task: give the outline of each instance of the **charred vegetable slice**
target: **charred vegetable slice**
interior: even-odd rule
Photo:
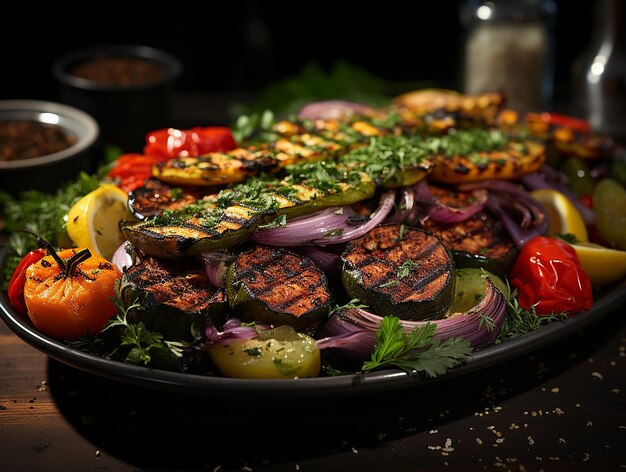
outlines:
[[[243,181],[251,175],[272,170],[277,167],[278,163],[273,153],[266,149],[255,150],[239,148],[227,153],[216,152],[197,157],[178,157],[152,166],[152,176],[168,183],[178,185],[192,185],[211,186]]]
[[[264,323],[277,326],[288,325],[299,331],[312,331],[327,317],[331,303],[331,296],[326,277],[309,258],[280,249],[257,245],[249,251],[242,252],[228,269],[227,280],[227,289],[229,305],[244,320]]]
[[[145,181],[143,185],[129,192],[129,207],[134,216],[139,220],[160,214],[164,210],[172,211],[181,209],[187,205],[196,202],[208,194],[196,187],[173,187],[168,185],[164,182],[152,178]]]
[[[137,223],[127,223],[122,226],[122,233],[141,253],[166,258],[195,255],[201,252],[227,249],[243,243],[258,225],[270,223],[278,216],[292,217],[310,213],[326,207],[346,205],[369,198],[375,193],[376,185],[365,172],[338,167],[333,162],[320,161],[290,166],[293,173],[281,180],[268,176],[259,177],[224,190],[217,195],[203,199],[177,210],[163,212],[156,216]]]
[[[429,177],[435,181],[452,184],[456,183],[482,181],[492,179],[512,180],[539,169],[546,159],[546,149],[544,144],[532,140],[515,138],[508,136],[500,130],[486,130],[479,128],[457,131],[441,138],[440,149],[435,159],[435,165]]]
[[[149,329],[160,332],[167,339],[181,339],[191,341],[196,333],[203,333],[208,323],[222,323],[225,314],[226,300],[225,290],[212,287],[207,276],[203,263],[191,258],[172,261],[149,257],[127,269],[124,275],[126,285],[124,290],[132,290],[138,297],[143,309],[137,311],[139,321],[143,321]]]
[[[419,229],[406,227],[401,225],[386,225],[374,229],[361,238],[349,242],[342,256],[343,265],[342,276],[343,285],[349,295],[372,308],[380,316],[397,316],[403,319],[416,320],[438,319],[442,317],[450,307],[454,293],[455,278],[453,273],[454,263],[450,253],[437,237]]]
[[[302,162],[331,158],[345,148],[340,144],[309,133],[304,133],[288,137],[279,138],[277,141],[246,148],[238,148],[226,153],[216,152],[197,157],[187,157],[183,156],[157,164],[152,169],[152,175],[160,180],[177,185],[194,185],[205,186],[218,185],[241,182],[254,175],[273,172],[287,165]]]
[[[194,205],[189,205],[179,211],[164,212],[156,218],[136,223],[123,224],[121,230],[127,240],[131,241],[141,253],[164,258],[176,258],[182,256],[196,255],[204,251],[214,251],[232,247],[244,242],[256,226],[261,216],[256,210],[237,205],[223,209],[214,207],[208,202],[200,202]]]
[[[519,252],[514,242],[498,220],[493,217],[486,211],[481,210],[463,221],[455,223],[443,223],[427,217],[427,208],[423,213],[418,215],[419,225],[423,229],[436,235],[452,253],[457,268],[482,268],[500,276],[505,276],[511,268]],[[452,208],[462,208],[470,205],[473,193],[458,191],[453,188],[434,185],[429,185],[430,192],[442,203]]]

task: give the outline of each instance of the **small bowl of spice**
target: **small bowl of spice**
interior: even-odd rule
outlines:
[[[13,194],[26,190],[54,191],[62,184],[76,177],[80,171],[90,171],[95,145],[100,132],[100,128],[94,118],[81,110],[60,103],[37,100],[1,100],[0,105],[0,190]]]
[[[145,135],[151,131],[170,126],[171,114],[171,104],[176,81],[183,71],[182,63],[174,56],[162,50],[142,45],[105,45],[71,52],[59,58],[53,65],[53,73],[61,88],[61,101],[84,110],[96,118],[101,128],[100,146],[115,145],[125,152],[140,152],[145,142]]]

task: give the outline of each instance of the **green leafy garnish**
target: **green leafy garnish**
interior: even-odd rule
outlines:
[[[410,335],[406,334],[400,322],[399,318],[387,316],[382,319],[381,324],[376,334],[376,345],[370,361],[365,362],[361,370],[366,372],[385,367],[397,367],[408,373],[417,372],[425,372],[428,376],[433,377],[444,374],[449,369],[465,361],[472,351],[470,343],[462,338],[450,338],[442,342],[434,337],[436,325],[428,322],[421,327],[415,327]]]
[[[0,191],[0,206],[5,224],[5,230],[11,234],[7,246],[11,251],[11,255],[7,260],[2,274],[3,280],[7,283],[19,261],[27,252],[38,247],[36,239],[24,234],[21,230],[26,229],[41,236],[56,247],[67,241],[66,226],[65,218],[72,205],[85,195],[98,187],[100,180],[98,175],[90,175],[86,173],[81,173],[76,180],[64,185],[54,194],[49,194],[35,190],[25,191],[15,197]]]
[[[510,290],[507,281],[507,313],[505,317],[499,334],[495,342],[500,343],[535,330],[542,326],[549,324],[555,321],[562,321],[567,317],[567,313],[555,313],[548,315],[537,316],[533,306],[528,310],[520,307],[517,297],[517,289]]]
[[[119,360],[123,362],[136,365],[140,364],[149,365],[153,360],[154,356],[160,354],[156,351],[178,358],[183,357],[183,350],[189,346],[187,342],[163,340],[163,334],[149,330],[142,321],[137,322],[132,320],[136,317],[136,311],[143,309],[137,297],[132,295],[130,290],[125,290],[126,286],[118,279],[115,288],[115,294],[112,300],[117,308],[117,315],[106,323],[101,332],[91,336],[84,336],[69,344],[72,348],[78,349],[110,359]],[[115,335],[108,337],[107,334],[116,328],[120,330]]]
[[[556,234],[555,236],[560,239],[570,244],[577,244],[581,242],[574,234],[570,233],[565,233],[563,234]]]
[[[266,224],[260,225],[256,228],[261,229],[268,229],[283,228],[287,226],[287,218],[285,214],[281,214],[270,222]]]

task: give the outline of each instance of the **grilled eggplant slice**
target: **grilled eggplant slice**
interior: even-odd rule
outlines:
[[[134,190],[129,193],[129,207],[134,216],[139,220],[160,214],[163,210],[167,210],[171,211],[180,209],[187,205],[191,204],[208,195],[208,192],[204,192],[204,187],[172,187],[161,181],[153,178],[147,180],[142,186]]]
[[[505,277],[511,268],[518,254],[519,250],[499,221],[486,211],[479,211],[464,221],[456,223],[441,223],[427,217],[426,208],[423,213],[417,215],[417,225],[423,229],[436,235],[452,253],[457,268],[482,268],[501,277]],[[430,184],[429,189],[433,196],[447,206],[460,208],[467,207],[474,197],[472,192],[458,191],[451,187]]]
[[[301,332],[313,332],[322,321],[326,319],[332,302],[332,298],[326,277],[308,257],[292,253],[282,249],[256,245],[251,250],[242,252],[229,267],[227,275],[227,289],[229,305],[239,317],[247,321],[253,321],[277,326],[288,325]]]
[[[167,339],[193,341],[198,334],[203,335],[208,323],[220,324],[224,321],[226,304],[226,289],[212,287],[202,262],[190,257],[173,261],[147,257],[137,264],[128,268],[124,274],[125,290],[132,290],[138,297],[143,309],[136,311],[139,321],[143,321],[149,329],[159,332]]]
[[[437,237],[422,230],[401,225],[384,225],[374,229],[364,236],[348,243],[342,255],[342,281],[347,293],[370,307],[380,316],[396,316],[402,319],[413,320],[437,319],[443,317],[451,305],[454,294],[455,277],[454,272],[455,265],[450,253]]]

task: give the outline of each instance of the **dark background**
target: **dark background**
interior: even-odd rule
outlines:
[[[190,2],[178,2],[146,8],[132,3],[135,13],[126,10],[130,4],[103,2],[81,4],[84,11],[60,2],[18,6],[3,14],[5,26],[0,32],[3,47],[0,80],[0,98],[57,99],[59,90],[51,72],[52,64],[60,55],[80,48],[111,43],[145,44],[171,52],[182,60],[185,69],[177,84],[177,91],[216,94],[246,91],[257,92],[273,81],[298,74],[304,65],[314,62],[327,69],[337,60],[344,60],[366,69],[377,76],[394,81],[418,83],[423,82],[452,87],[459,87],[460,55],[464,31],[458,16],[461,1],[369,2],[346,3],[321,0],[314,2],[204,2],[198,6]],[[559,0],[556,28],[555,96],[567,96],[572,63],[583,50],[590,37],[593,3]]]

